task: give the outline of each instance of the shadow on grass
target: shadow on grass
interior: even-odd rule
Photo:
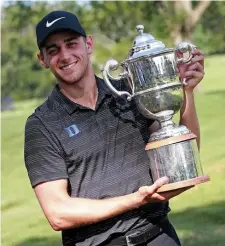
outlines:
[[[180,212],[173,212],[170,214],[170,218],[175,227],[182,242],[182,245],[187,246],[201,246],[205,245],[210,246],[225,246],[225,200],[220,202],[209,205],[196,208],[191,208],[184,210]]]
[[[33,238],[29,238],[22,242],[16,244],[13,246],[60,246],[62,245],[61,240],[54,238],[38,237],[31,237]]]
[[[174,212],[170,213],[170,218],[176,229],[177,230],[183,246],[225,246],[225,201],[221,202],[196,208],[191,208],[184,210],[180,212]],[[61,240],[54,238],[37,237],[39,236],[29,238],[22,242],[18,243],[13,246],[61,246]]]
[[[224,96],[225,94],[225,90],[211,90],[213,91],[209,91],[204,94],[211,95]]]
[[[17,207],[24,203],[24,201],[18,201],[20,200],[15,201],[14,199],[14,201],[10,201],[6,203],[3,203],[1,207],[1,211],[3,212],[13,208],[16,207]]]

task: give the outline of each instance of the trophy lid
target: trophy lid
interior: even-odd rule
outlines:
[[[160,41],[156,40],[152,35],[147,33],[143,33],[144,27],[143,25],[137,25],[136,28],[139,33],[139,35],[135,38],[133,48],[131,49],[131,53],[129,57],[129,59],[137,58],[146,55],[150,55],[148,54],[159,52],[165,49],[165,45]]]

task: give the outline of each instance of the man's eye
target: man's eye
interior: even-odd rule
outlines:
[[[56,54],[57,50],[55,47],[54,49],[50,49],[48,50],[48,54],[52,55]]]
[[[72,42],[68,43],[69,48],[70,47],[73,47],[77,45],[78,42]]]

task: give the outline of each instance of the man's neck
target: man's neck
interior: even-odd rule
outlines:
[[[90,108],[94,110],[95,109],[98,97],[98,89],[94,73],[91,76],[85,77],[80,81],[74,84],[70,85],[59,83],[60,91],[67,97],[72,101],[86,107]]]

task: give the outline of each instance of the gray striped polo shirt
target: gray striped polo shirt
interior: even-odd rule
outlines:
[[[152,184],[149,161],[145,148],[149,135],[148,127],[153,123],[140,114],[133,101],[129,102],[122,98],[115,97],[105,85],[103,80],[96,77],[99,94],[95,110],[84,107],[71,101],[61,93],[57,84],[48,99],[27,119],[25,130],[25,163],[31,183],[33,187],[39,183],[62,179],[68,179],[68,191],[71,197],[78,197],[94,199],[102,199],[125,195],[137,191],[140,186]],[[169,211],[168,203],[159,203],[155,204],[149,204],[98,223],[62,231],[63,246],[92,246],[103,245],[106,240],[114,235],[118,235],[145,224],[158,216],[166,215]],[[117,88],[123,89],[124,81],[116,83]]]

